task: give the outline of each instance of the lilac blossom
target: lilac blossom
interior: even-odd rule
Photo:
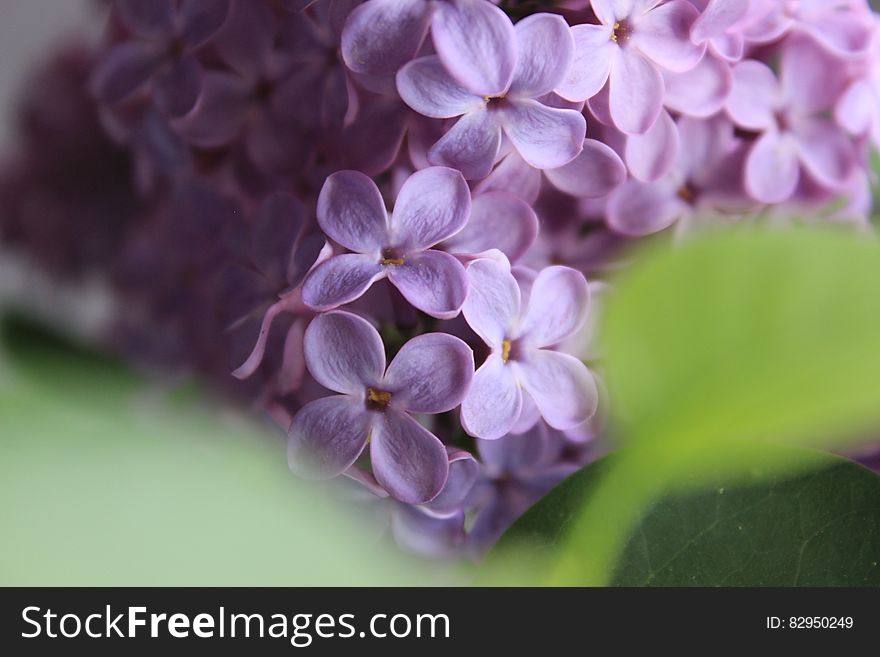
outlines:
[[[690,0],[701,13],[693,24],[691,30],[691,37],[695,44],[708,44],[712,53],[721,58],[731,62],[739,61],[745,53],[745,37],[743,33],[744,24],[748,19],[751,0]]]
[[[727,104],[727,111],[738,126],[761,133],[750,151],[745,167],[745,188],[753,198],[766,203],[780,203],[793,195],[804,170],[821,185],[833,190],[842,188],[853,171],[855,160],[854,147],[837,125],[822,115],[831,108],[845,81],[832,59],[808,40],[801,37],[787,41],[782,56],[780,80],[765,63],[754,60],[744,60],[734,67],[734,86]]]
[[[506,264],[493,259],[482,259],[473,262],[468,269],[471,289],[463,309],[464,316],[470,326],[491,349],[491,353],[475,375],[472,388],[462,406],[462,425],[472,436],[487,439],[497,439],[509,432],[521,418],[533,424],[540,415],[555,429],[573,428],[595,413],[597,402],[596,386],[588,369],[575,357],[550,349],[580,328],[586,320],[589,297],[588,286],[582,274],[567,267],[555,266],[544,269],[535,279],[530,294],[523,295],[520,286]]]
[[[94,92],[101,101],[112,105],[123,101],[151,81],[153,101],[168,116],[180,116],[190,111],[196,103],[202,88],[203,68],[193,51],[208,40],[220,29],[227,17],[229,0],[183,0],[178,3],[171,0],[115,0],[114,6],[123,24],[133,33],[134,39],[122,42],[112,48],[96,67],[91,81]]]
[[[835,117],[838,123],[851,133],[859,136],[868,135],[876,148],[880,151],[880,20],[875,25],[873,44],[871,54],[857,66],[857,73],[849,83],[835,106]]]
[[[467,292],[467,280],[463,266],[453,256],[431,247],[453,236],[464,227],[471,209],[470,191],[460,173],[444,167],[433,167],[414,173],[400,189],[392,215],[388,216],[381,194],[373,181],[362,173],[351,171],[338,172],[327,178],[318,201],[318,222],[326,234],[339,244],[352,252],[333,256],[315,268],[303,283],[303,301],[315,310],[325,310],[343,305],[357,299],[376,281],[386,277],[413,306],[435,317],[450,318],[458,314]]]
[[[425,503],[437,497],[447,480],[449,471],[448,457],[444,444],[414,419],[410,413],[428,414],[441,413],[457,407],[469,389],[473,372],[472,351],[459,339],[446,334],[424,334],[406,342],[386,369],[384,347],[377,331],[364,318],[342,311],[334,311],[316,317],[305,332],[304,353],[309,371],[321,385],[339,394],[309,402],[295,416],[289,432],[289,460],[292,468],[309,476],[324,478],[337,476],[353,465],[369,443],[372,474],[381,486],[396,499],[413,504]]]
[[[697,9],[686,0],[663,2],[659,0],[634,0],[623,2],[608,0],[591,0],[592,7],[599,21],[599,25],[585,24],[573,26],[572,31],[575,41],[575,56],[567,75],[556,90],[562,97],[576,101],[589,100],[607,85],[610,118],[621,131],[631,134],[645,133],[659,117],[664,97],[663,70],[681,73],[689,70],[698,64],[705,50],[705,45],[695,45],[690,38],[690,31],[698,15]]]
[[[573,160],[582,151],[586,128],[582,114],[576,110],[551,107],[538,100],[559,85],[568,68],[574,45],[569,28],[561,17],[548,14],[535,14],[520,21],[515,27],[515,49],[489,49],[481,55],[489,67],[486,76],[463,85],[454,78],[454,69],[447,69],[439,56],[421,57],[404,66],[397,75],[397,89],[404,101],[419,114],[438,119],[459,118],[449,130],[428,152],[429,162],[458,168],[468,180],[486,177],[500,156],[503,140],[505,136],[525,161],[539,169],[557,168]]]

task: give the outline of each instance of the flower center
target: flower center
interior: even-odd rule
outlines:
[[[484,96],[484,102],[487,109],[498,109],[507,103],[506,98],[503,94],[498,96]]]
[[[366,405],[369,410],[380,411],[388,407],[392,396],[390,392],[370,387],[368,387],[366,397]]]
[[[502,343],[502,353],[501,355],[503,363],[507,363],[510,357],[512,346],[512,342],[508,339],[504,339]]]
[[[615,22],[611,36],[611,40],[621,46],[625,45],[632,36],[632,27],[628,21],[624,20],[623,21]]]
[[[397,249],[391,248],[383,248],[380,264],[385,265],[403,265],[405,261],[404,254]]]
[[[698,195],[698,191],[686,181],[678,190],[677,193],[678,198],[688,204],[693,205],[697,199]]]

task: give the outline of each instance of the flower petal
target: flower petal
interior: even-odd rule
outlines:
[[[415,56],[426,36],[430,19],[430,5],[422,0],[372,0],[356,7],[348,16],[341,38],[341,52],[346,65],[357,73],[379,76],[392,75],[404,64]]]
[[[413,174],[404,183],[398,194],[390,221],[392,245],[409,250],[420,250],[430,247],[460,231],[466,225],[471,209],[471,196],[469,187],[459,171],[445,167],[429,167]]]
[[[571,429],[590,418],[598,409],[598,391],[594,378],[584,364],[576,358],[567,354],[543,349],[528,351],[527,357],[517,363],[522,373],[522,380],[526,393],[531,395],[541,412],[543,418],[551,427],[561,430]]]
[[[541,348],[557,344],[576,332],[585,324],[589,311],[589,287],[583,274],[576,270],[565,266],[549,266],[540,271],[532,286],[528,306],[524,317],[520,334],[532,347]]]
[[[705,44],[697,45],[690,38],[691,29],[699,14],[698,10],[687,0],[672,0],[650,10],[641,16],[635,23],[630,46],[638,49],[648,58],[658,65],[672,72],[684,72],[697,65],[705,52]]]
[[[201,66],[192,54],[186,53],[171,61],[159,71],[154,82],[153,93],[154,100],[159,109],[167,115],[172,117],[181,116],[192,110],[198,99],[202,85],[202,70]]]
[[[304,357],[309,371],[318,383],[333,391],[348,394],[362,400],[367,386],[375,386],[381,382],[385,369],[385,355],[383,343],[376,329],[362,317],[343,311],[333,311],[315,317],[306,329],[303,341]]]
[[[618,46],[611,40],[612,28],[604,25],[581,24],[570,27],[575,46],[571,64],[563,80],[556,89],[557,93],[565,99],[573,101],[584,101],[596,95],[602,88],[608,79],[615,50]]]
[[[513,367],[503,363],[500,354],[493,353],[476,372],[469,393],[462,404],[461,417],[462,426],[467,433],[475,437],[490,440],[498,439],[507,434],[519,417],[522,407],[522,392],[514,374]]]
[[[113,5],[124,25],[138,36],[152,38],[162,37],[171,33],[173,18],[173,8],[171,0],[116,0]]]
[[[468,287],[467,277],[463,266],[455,257],[447,253],[435,250],[428,250],[421,252],[407,255],[404,264],[388,266],[387,274],[390,281],[414,307],[436,318],[449,319],[458,315],[467,295]]]
[[[484,0],[450,0],[435,5],[431,29],[434,46],[445,67],[460,84],[470,91],[481,96],[496,96],[506,91],[510,84],[516,62],[516,33],[510,20],[501,9]]]
[[[509,266],[488,258],[474,261],[468,266],[469,293],[461,310],[468,324],[484,341],[488,345],[496,349],[500,349],[502,342],[516,327],[520,314],[521,298],[519,286],[510,271]]]
[[[163,61],[161,53],[151,44],[136,41],[122,43],[113,47],[98,63],[92,75],[90,83],[94,94],[103,103],[114,105],[124,100],[140,88],[156,71]]]
[[[451,335],[442,333],[428,333],[413,338],[402,347],[389,366],[383,382],[384,389],[392,392],[392,405],[396,408],[415,413],[435,414],[451,410],[460,404],[469,389],[474,370],[473,351],[461,340]]]
[[[586,123],[582,114],[574,110],[552,108],[533,100],[517,99],[499,109],[505,133],[524,160],[532,166],[541,169],[557,168],[566,164],[578,156],[582,150],[586,129]]]
[[[466,90],[449,75],[437,56],[427,56],[411,61],[398,71],[396,79],[398,93],[406,104],[420,114],[434,118],[451,118],[482,108],[485,103],[483,97]]]
[[[683,204],[666,182],[650,183],[642,183],[631,179],[611,194],[608,200],[606,214],[609,227],[621,234],[631,236],[642,236],[658,232],[668,227],[683,215],[685,208]]]
[[[664,76],[666,93],[665,100],[666,106],[674,111],[688,115],[704,118],[714,115],[724,107],[733,85],[733,77],[728,63],[711,54],[707,54],[696,67],[685,73],[671,73]]]
[[[664,94],[664,82],[655,66],[641,55],[631,49],[623,49],[617,48],[612,66],[609,81],[609,108],[611,117],[616,127],[626,134],[640,134],[646,132],[656,121],[661,111]]]
[[[541,183],[541,171],[528,165],[515,150],[511,150],[508,154],[504,156],[491,173],[477,184],[474,189],[475,194],[481,194],[491,191],[504,191],[515,195],[530,205],[536,201],[540,191]]]
[[[437,496],[447,479],[449,467],[446,450],[441,441],[407,414],[390,409],[376,416],[371,437],[370,454],[373,473],[377,480],[390,495],[402,502],[413,504],[425,503]]]
[[[432,146],[428,153],[428,160],[431,164],[448,166],[459,170],[466,179],[470,180],[484,178],[490,173],[499,153],[502,135],[501,127],[497,119],[497,114],[486,109],[479,109],[463,115],[443,137]]]
[[[447,516],[460,510],[476,481],[480,471],[480,466],[471,454],[461,450],[447,448],[448,452],[449,468],[447,480],[440,494],[424,506],[434,516]]]
[[[216,36],[214,44],[220,57],[236,72],[252,77],[260,76],[270,56],[276,32],[276,22],[270,6],[266,3],[243,1],[233,2],[228,18]]]
[[[517,61],[509,91],[512,96],[534,98],[545,95],[562,83],[571,64],[575,46],[571,31],[563,18],[557,15],[546,13],[537,13],[520,20],[515,26],[517,42]]]
[[[372,253],[387,245],[388,235],[388,218],[383,199],[375,183],[366,175],[357,171],[340,171],[331,175],[326,179],[319,196],[316,212],[319,225],[330,238],[346,248],[361,253]]]
[[[750,196],[759,201],[766,203],[779,203],[789,198],[795,191],[799,178],[799,163],[796,155],[797,149],[791,136],[781,135],[775,130],[769,130],[753,146],[746,161],[745,178],[746,189]]]
[[[643,182],[652,182],[659,179],[670,171],[678,155],[680,144],[679,134],[675,123],[665,109],[651,128],[643,134],[637,135],[631,135],[627,138],[625,150],[625,159],[630,172],[634,178]]]
[[[787,107],[791,107],[797,114],[804,115],[814,114],[829,109],[839,97],[850,78],[846,69],[839,60],[817,45],[813,40],[797,35],[786,40],[782,55],[780,76],[782,97],[785,99]]]
[[[322,311],[338,307],[351,302],[363,295],[372,284],[385,276],[385,272],[375,258],[359,254],[341,254],[332,257],[316,266],[303,281],[302,294],[303,302],[312,309]]]
[[[822,185],[835,190],[844,186],[855,167],[857,159],[852,143],[836,124],[824,119],[812,119],[797,126],[795,132],[801,162],[814,178]]]
[[[700,16],[696,20],[691,29],[691,37],[695,43],[701,43],[722,35],[739,21],[745,15],[749,8],[749,0],[710,0]]]
[[[774,114],[780,99],[780,87],[775,75],[767,65],[755,60],[746,60],[737,64],[732,69],[733,83],[726,105],[727,111],[735,123],[742,127],[755,130],[763,130],[775,125]]]
[[[192,47],[198,46],[209,39],[223,26],[229,13],[230,0],[184,0],[180,3],[179,16],[181,24],[181,38]]]
[[[479,195],[473,199],[470,217],[464,229],[443,242],[444,249],[452,253],[466,255],[475,255],[496,247],[505,254],[510,261],[514,261],[523,255],[537,237],[538,229],[538,218],[529,204],[509,192],[501,191],[490,191]]]
[[[291,469],[302,476],[325,479],[339,475],[354,463],[363,451],[369,434],[371,418],[361,401],[345,395],[327,397],[310,402],[301,408],[294,418],[289,430],[288,453],[288,462]]]
[[[204,148],[215,148],[227,145],[237,137],[242,129],[250,100],[249,90],[243,80],[236,75],[219,72],[207,72],[203,78],[201,95],[193,111],[185,117],[180,125],[180,131],[183,137],[192,144]]]
[[[559,190],[576,197],[585,198],[598,198],[604,196],[623,183],[627,176],[627,170],[617,153],[604,143],[591,139],[586,139],[582,153],[571,162],[559,168],[544,170],[548,180]]]

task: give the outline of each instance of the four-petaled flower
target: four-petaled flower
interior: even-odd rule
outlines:
[[[462,264],[451,254],[429,248],[458,233],[466,224],[471,208],[470,190],[458,171],[442,167],[431,167],[415,173],[402,185],[390,218],[376,184],[364,174],[354,171],[337,172],[326,180],[318,200],[317,215],[320,226],[329,237],[352,252],[331,257],[313,270],[303,283],[303,302],[317,310],[328,310],[358,299],[375,281],[386,277],[413,306],[436,318],[451,318],[458,314],[467,292],[467,278]]]
[[[507,264],[495,259],[481,259],[473,262],[468,269],[470,292],[463,308],[464,317],[470,326],[493,351],[477,371],[471,389],[462,406],[462,426],[473,436],[485,439],[497,439],[514,429],[527,430],[541,415],[550,426],[562,430],[574,428],[590,417],[597,409],[597,386],[587,367],[577,358],[551,349],[580,329],[587,318],[589,295],[587,282],[581,273],[568,267],[552,266],[542,270],[531,285],[522,290]]]
[[[328,479],[340,474],[354,464],[369,443],[373,476],[386,491],[400,501],[413,504],[425,503],[437,496],[446,482],[449,470],[447,452],[444,444],[409,414],[433,414],[445,412],[457,407],[469,389],[474,370],[473,353],[462,340],[448,334],[432,333],[421,335],[404,344],[387,368],[383,344],[377,331],[362,317],[343,311],[334,311],[315,317],[304,335],[304,350],[307,367],[317,382],[338,394],[309,402],[295,416],[289,431],[289,461],[292,469],[308,476]]]

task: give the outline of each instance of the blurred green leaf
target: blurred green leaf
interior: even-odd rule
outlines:
[[[0,369],[0,505],[0,585],[388,585],[430,580],[417,564],[377,538],[376,527],[362,528],[319,484],[297,482],[287,470],[284,440],[208,399],[189,400],[147,384],[110,360],[58,341],[28,325],[6,323],[5,361]],[[435,568],[437,578],[451,574]]]
[[[794,475],[759,465],[732,478],[724,467],[713,476],[704,471],[689,487],[680,481],[676,491],[661,497],[644,514],[629,535],[611,581],[613,585],[630,586],[879,586],[880,576],[880,477],[859,465],[832,455],[808,455],[813,467],[807,472]],[[550,560],[558,549],[566,549],[575,519],[615,457],[598,461],[567,479],[516,522],[496,549],[503,552],[527,545],[533,554]],[[800,460],[802,450],[783,448],[778,457],[792,461]],[[573,581],[581,574],[572,572]]]

